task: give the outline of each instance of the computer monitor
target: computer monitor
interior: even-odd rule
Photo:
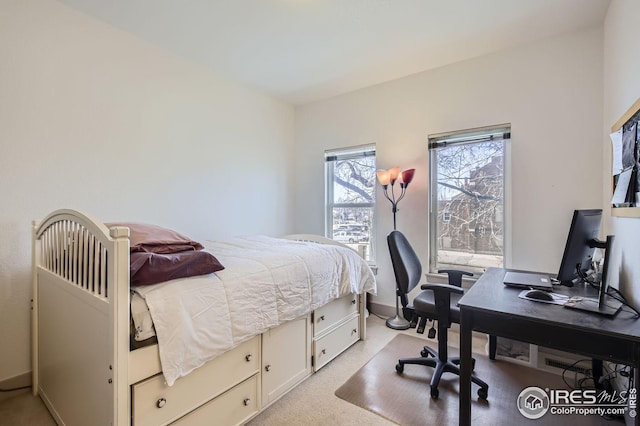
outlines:
[[[575,210],[573,216],[562,260],[557,278],[562,284],[571,285],[581,281],[581,275],[591,269],[592,258],[596,247],[593,243],[598,241],[597,239],[599,234],[602,214],[602,209],[592,209],[590,210]]]
[[[568,301],[564,306],[568,308],[578,309],[608,315],[614,315],[621,308],[621,302],[607,296],[609,267],[609,257],[614,238],[611,234],[606,237],[606,241],[602,241],[597,238],[599,233],[602,213],[602,209],[593,209],[591,210],[575,210],[573,216],[569,233],[557,279],[565,285],[571,285],[589,280],[599,284],[599,291],[598,298],[580,298]],[[589,278],[588,272],[591,268],[594,252],[597,247],[604,250],[604,260],[600,280],[596,274],[595,278]]]

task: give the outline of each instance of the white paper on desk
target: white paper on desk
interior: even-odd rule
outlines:
[[[549,300],[551,301],[536,299],[527,297],[526,295],[530,290],[524,290],[519,293],[518,297],[527,300],[544,303],[555,304],[560,305],[564,305],[568,298],[566,295],[549,292],[548,294],[552,296],[554,300]]]
[[[611,204],[619,204],[625,202],[627,192],[632,174],[632,169],[630,169],[620,173],[615,189],[611,202]]]
[[[610,134],[610,138],[612,143],[612,175],[616,175],[621,173],[623,169],[622,160],[622,141],[623,133],[622,128],[616,132]]]

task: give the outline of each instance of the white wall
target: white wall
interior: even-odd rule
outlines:
[[[196,239],[219,238],[232,235],[262,233],[275,236],[292,231],[292,189],[289,183],[293,153],[294,109],[290,106],[221,78],[201,68],[51,0],[3,0],[0,11],[0,230],[0,380],[30,371],[31,222],[58,208],[77,208],[105,220],[147,221],[175,228]]]
[[[640,96],[640,56],[634,53],[637,45],[637,17],[640,13],[640,3],[636,0],[614,0],[610,5],[605,22],[604,31],[604,111],[603,136],[604,144],[602,160],[605,211],[609,212],[611,193],[611,149],[608,136],[612,126]],[[631,298],[636,306],[640,306],[640,218],[616,218],[609,219],[609,232],[615,236],[611,278],[612,285],[618,286],[627,297]]]
[[[596,28],[440,68],[301,107],[296,109],[296,140],[304,149],[296,153],[296,231],[323,233],[323,153],[325,149],[376,142],[378,168],[416,168],[416,176],[399,208],[397,228],[408,235],[426,270],[428,262],[428,203],[427,188],[428,168],[427,135],[436,133],[504,123],[512,124],[511,160],[512,170],[511,256],[510,267],[557,272],[574,208],[600,208],[602,201],[602,28]],[[379,293],[374,302],[394,306],[394,283],[385,237],[392,228],[391,208],[378,189],[378,224],[376,232]]]

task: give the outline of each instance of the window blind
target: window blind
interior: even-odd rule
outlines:
[[[344,149],[334,149],[325,151],[325,162],[346,160],[364,157],[373,156],[376,154],[375,145],[363,145]]]
[[[504,140],[509,140],[511,135],[510,125],[495,126],[472,129],[464,131],[454,132],[432,135],[428,136],[428,150],[443,148],[448,146],[482,142]]]

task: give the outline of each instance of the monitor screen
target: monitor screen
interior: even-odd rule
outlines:
[[[573,216],[562,260],[557,279],[561,282],[567,284],[574,282],[579,277],[578,268],[584,273],[591,268],[591,263],[595,248],[591,240],[597,240],[599,234],[602,214],[602,209],[593,209],[591,210],[575,210]]]

